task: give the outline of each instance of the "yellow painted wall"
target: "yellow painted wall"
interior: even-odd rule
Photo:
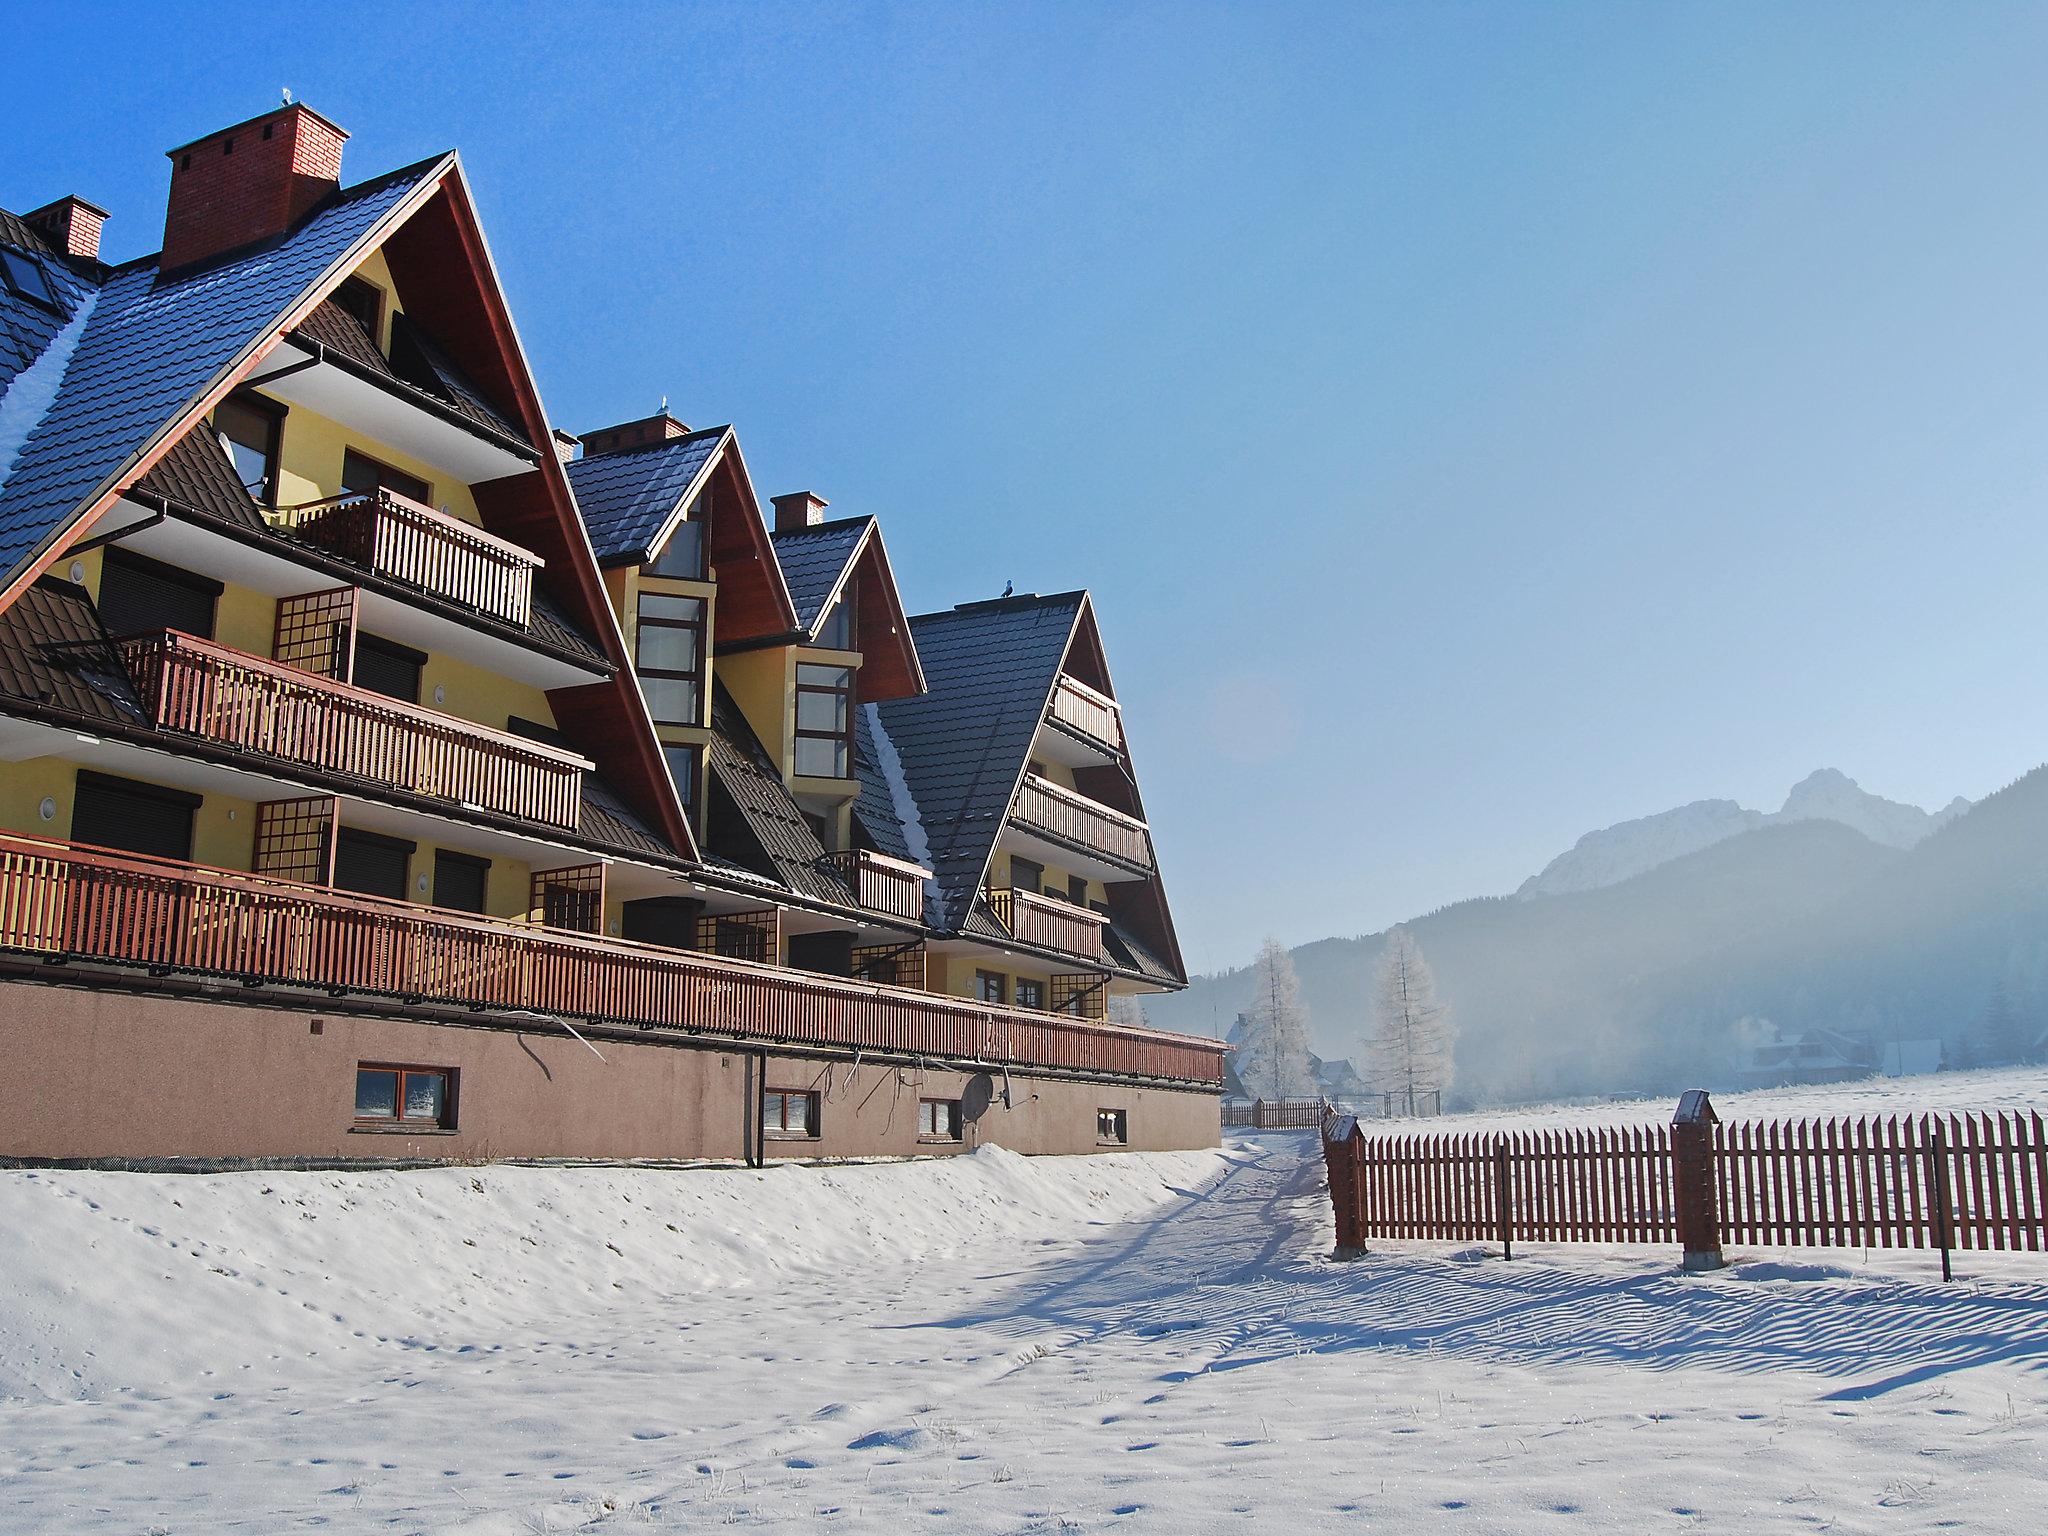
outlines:
[[[339,495],[345,450],[352,447],[374,459],[429,482],[433,505],[473,525],[482,526],[469,486],[451,473],[404,454],[305,407],[292,404],[284,422],[278,498],[285,506]]]
[[[453,657],[433,653],[422,668],[420,705],[503,731],[511,715],[551,726],[555,723],[544,690]],[[443,689],[442,699],[436,700],[435,688]]]
[[[76,764],[58,757],[39,757],[23,761],[0,764],[0,829],[32,837],[68,838],[69,834]],[[39,804],[46,795],[55,801],[55,816],[48,822],[40,819]]]
[[[791,715],[793,707],[792,648],[782,647],[731,654],[720,662],[720,676],[786,781],[789,776],[791,748]]]

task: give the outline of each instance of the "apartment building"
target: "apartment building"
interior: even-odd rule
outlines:
[[[952,945],[946,859],[915,860],[900,832],[872,834],[864,720],[932,698],[920,624],[904,619],[877,530],[857,538],[805,516],[806,551],[768,526],[730,428],[692,433],[667,415],[588,436],[574,463],[546,418],[455,154],[344,187],[342,129],[296,104],[173,149],[162,253],[113,266],[98,259],[104,212],[74,195],[0,220],[0,1031],[17,1069],[0,1089],[0,1158],[360,1162],[503,1156],[706,1158],[944,1153],[986,1140],[1028,1151],[1205,1145],[1216,1137],[1219,1047],[954,987]],[[1164,914],[1100,886],[1106,931],[1136,938],[1123,979],[1170,985],[1179,972]],[[1063,740],[1034,761],[1056,791],[1088,795]],[[1013,812],[1012,859],[1035,847],[1029,808]],[[1065,846],[1070,879],[1090,871],[1086,837]],[[1106,675],[1081,660],[1075,682],[1106,697]]]

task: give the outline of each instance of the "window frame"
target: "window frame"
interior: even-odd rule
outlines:
[[[810,643],[817,648],[850,653],[858,652],[859,646],[857,583],[850,579],[844,587],[839,598],[820,616],[815,636]]]
[[[959,1144],[964,1142],[965,1119],[960,1098],[921,1098],[919,1106],[919,1124],[917,1140],[922,1144]],[[945,1111],[943,1116],[936,1111]]]
[[[707,691],[704,685],[706,637],[706,600],[698,595],[641,589],[635,605],[634,676],[642,682],[641,693],[650,716],[657,725],[703,727]],[[649,628],[687,631],[695,636],[695,669],[688,671],[644,665],[641,658],[645,632]],[[696,701],[693,716],[685,719],[668,719],[659,713],[643,682],[650,678],[690,684]],[[695,619],[684,619],[648,613],[649,600],[696,604]]]
[[[857,670],[843,664],[798,661],[793,689],[792,736],[793,772],[800,777],[844,780],[853,777],[854,716]],[[819,695],[843,700],[844,725],[836,730],[822,731],[803,725],[803,701],[806,695]],[[838,752],[841,771],[821,774],[807,772],[801,761],[801,746],[807,739],[833,742]],[[803,679],[807,669],[840,673],[845,677],[844,685],[827,685]]]
[[[1009,978],[1007,974],[977,969],[975,975],[975,998],[984,1004],[996,1006],[1006,1006],[1009,998]]]
[[[337,286],[332,297],[338,308],[355,318],[363,327],[373,347],[382,348],[381,337],[386,293],[380,286],[352,273]],[[367,318],[357,309],[355,299],[366,294],[370,313]]]
[[[360,1100],[360,1080],[366,1072],[391,1073],[396,1075],[394,1113],[389,1116],[362,1114],[359,1107],[351,1109],[351,1130],[398,1134],[454,1134],[459,1128],[458,1107],[461,1071],[454,1067],[369,1060],[356,1062],[358,1107]],[[435,1076],[442,1080],[440,1114],[432,1122],[409,1118],[404,1114],[408,1075]]]
[[[278,503],[282,456],[282,432],[288,411],[285,406],[248,390],[231,393],[221,403],[250,411],[267,422],[266,440],[262,450],[266,463],[261,493],[250,491],[237,465],[234,470],[237,479],[260,506],[275,508]],[[220,406],[216,406],[207,423],[232,465],[234,461],[229,442],[219,422]]]
[[[695,826],[698,807],[702,795],[705,751],[701,745],[692,743],[660,742],[660,746],[666,768],[686,816]],[[678,759],[688,764],[689,783],[687,792],[676,776],[676,766]]]
[[[413,863],[418,851],[417,842],[344,824],[335,830],[333,889],[389,900],[412,902],[414,875]],[[395,895],[340,883],[342,849],[346,845],[401,856],[404,862],[399,889]]]
[[[1034,978],[1020,976],[1015,978],[1013,992],[1015,1007],[1044,1012],[1047,1008],[1047,985],[1044,981]],[[1033,992],[1033,998],[1027,1002],[1026,993],[1027,988]]]
[[[1129,1129],[1128,1110],[1120,1107],[1098,1107],[1096,1137],[1097,1144],[1105,1146],[1129,1146]]]
[[[429,508],[435,507],[432,483],[378,459],[353,445],[344,445],[344,450],[340,484],[344,495],[368,495],[379,488]],[[349,484],[351,461],[375,470],[375,484],[369,487]],[[386,475],[404,482],[406,487],[419,487],[420,494],[414,495],[412,490],[386,482]]]
[[[815,1089],[764,1087],[761,1094],[761,1122],[763,1134],[767,1139],[791,1141],[815,1141],[821,1139],[821,1094]],[[807,1100],[806,1124],[803,1130],[789,1130],[788,1105],[795,1099]],[[774,1121],[769,1117],[770,1100],[778,1101],[778,1113]]]

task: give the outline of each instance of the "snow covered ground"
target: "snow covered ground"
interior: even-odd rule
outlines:
[[[1386,1531],[2027,1529],[2048,1464],[2048,1258],[1964,1255],[1961,1282],[1943,1289],[1915,1256],[1770,1255],[1707,1278],[1675,1275],[1669,1251],[1548,1248],[1506,1264],[1476,1251],[1411,1244],[1338,1266],[1313,1137],[1271,1133],[1210,1153],[1026,1161],[994,1150],[946,1163],[752,1171],[482,1168],[408,1173],[172,1176],[0,1172],[0,1219],[10,1239],[0,1302],[0,1532],[500,1532],[720,1529],[974,1532],[1310,1530],[1355,1521]]]

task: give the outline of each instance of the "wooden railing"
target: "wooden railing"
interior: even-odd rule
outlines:
[[[73,844],[0,834],[0,949],[239,980],[251,986],[298,985],[480,1010],[531,1010],[575,1020],[803,1045],[857,1048],[956,1061],[1135,1075],[1213,1087],[1221,1080],[1223,1045],[1217,1041],[1148,1030],[1114,1028],[909,990],[539,927]]]
[[[1066,674],[1061,674],[1049,705],[1049,712],[1052,718],[1114,752],[1120,752],[1123,744],[1119,708],[1115,701]]]
[[[1019,887],[990,888],[985,895],[998,922],[1018,941],[1089,959],[1108,959],[1102,932],[1109,918],[1093,910],[1043,896]]]
[[[174,631],[123,639],[115,643],[154,724],[163,729],[187,732],[221,745],[440,800],[452,801],[573,831],[580,820],[582,775],[594,765],[582,756]]]
[[[848,849],[826,854],[824,863],[846,883],[857,904],[866,910],[915,922],[922,922],[925,882],[931,873],[920,866],[869,851]]]
[[[1025,774],[1011,815],[1019,824],[1132,867],[1149,871],[1155,866],[1147,824],[1029,772]]]
[[[388,490],[380,489],[281,508],[269,515],[274,527],[360,567],[524,628],[530,620],[533,571],[545,563],[539,556],[479,528]]]

